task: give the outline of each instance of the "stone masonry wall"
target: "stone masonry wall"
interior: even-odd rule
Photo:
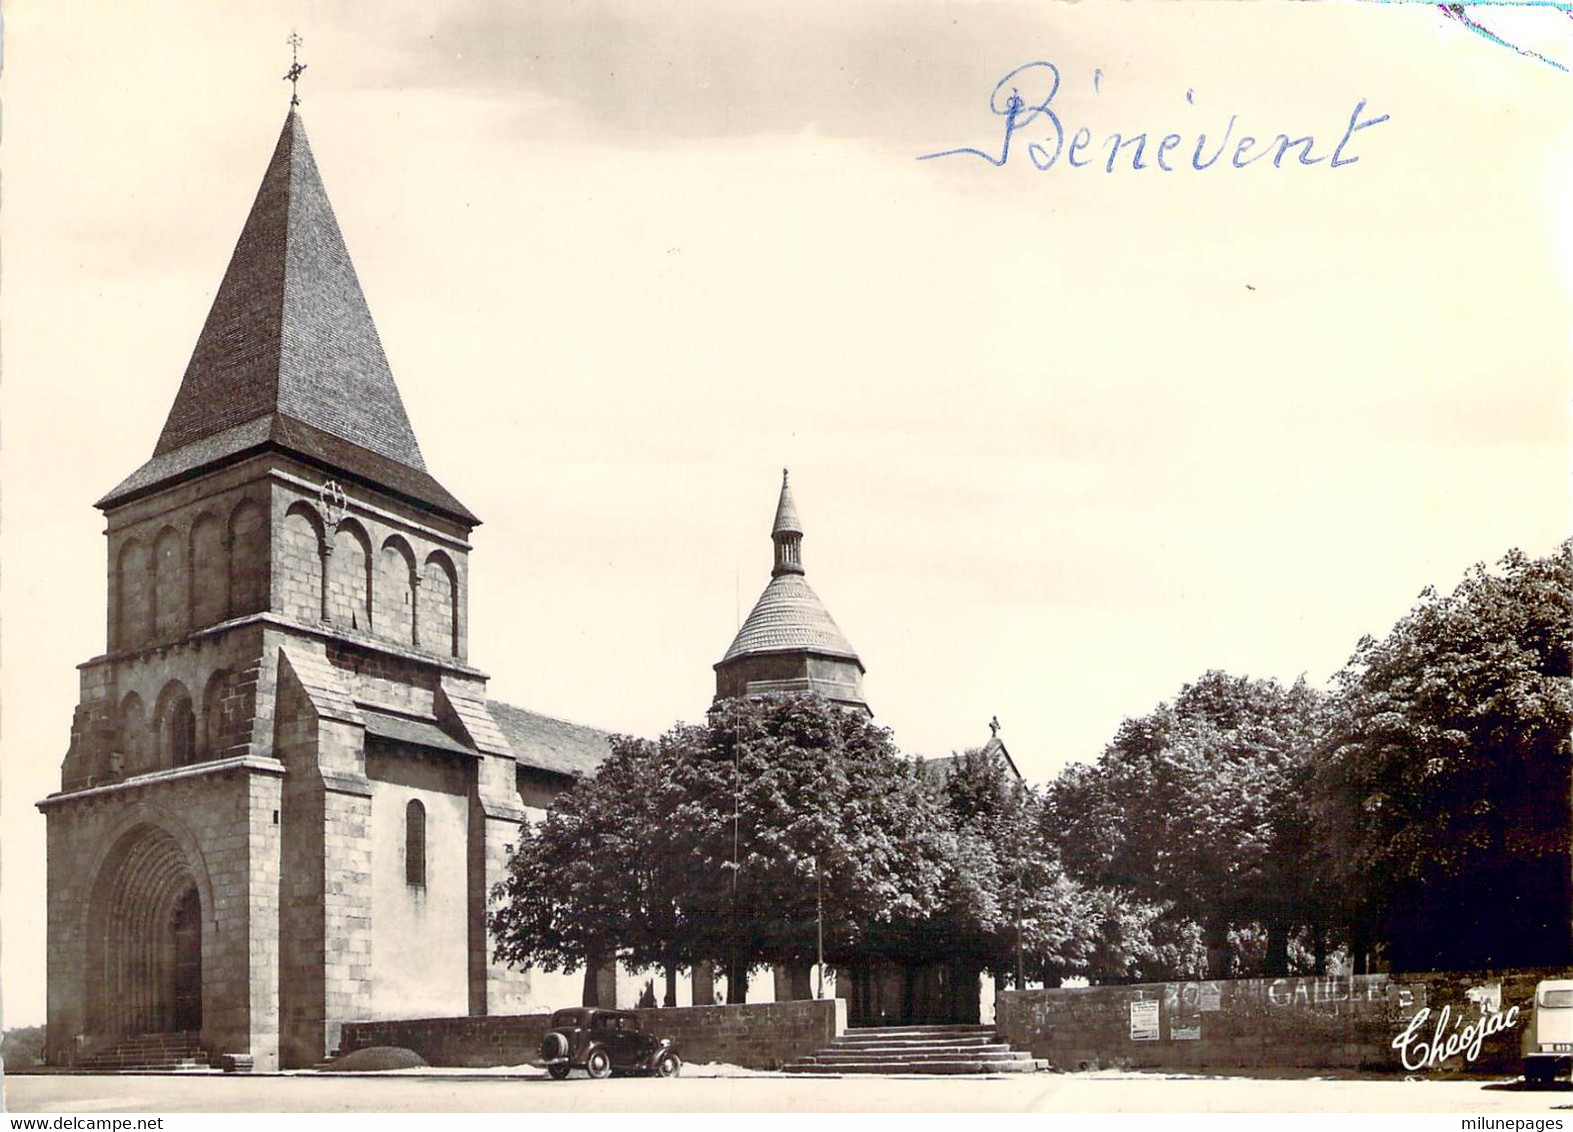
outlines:
[[[1462,1072],[1517,1073],[1521,1068],[1521,1041],[1537,979],[1562,976],[1557,971],[1290,978],[1001,991],[996,1004],[998,1029],[1006,1040],[1065,1071],[1091,1064],[1162,1069],[1285,1068],[1358,1069],[1438,1074]],[[1460,1047],[1468,1044],[1465,1027],[1488,1030],[1473,1057]],[[1448,1038],[1462,1038],[1447,1055]]]
[[[237,762],[195,766],[43,803],[48,826],[49,962],[48,1043],[51,1063],[68,1065],[80,1051],[83,1038],[104,1037],[90,1032],[92,1000],[103,995],[105,971],[89,969],[90,936],[105,932],[105,909],[115,902],[136,904],[148,881],[119,873],[118,864],[147,836],[167,837],[176,846],[180,865],[198,890],[202,913],[203,1019],[201,1041],[213,1053],[251,1053],[263,1069],[275,1067],[277,1020],[268,1001],[243,993],[259,969],[270,970],[274,961],[278,830],[271,819],[278,806],[280,772],[260,761],[242,766]]]
[[[408,518],[403,507],[387,511],[378,497],[357,487],[350,489],[343,517],[325,515],[316,488],[297,483],[292,476],[278,476],[273,488],[272,511],[276,516],[273,547],[272,608],[290,619],[308,625],[330,625],[338,633],[462,662],[466,654],[468,546],[463,540]]]
[[[846,1029],[846,1004],[843,998],[762,1004],[639,1010],[642,1028],[672,1040],[686,1063],[725,1062],[755,1069],[772,1069],[828,1045]],[[433,1065],[472,1067],[527,1064],[538,1055],[540,1041],[548,1026],[550,1014],[528,1014],[344,1023],[341,1033],[340,1055],[372,1046],[397,1046],[413,1050]]]

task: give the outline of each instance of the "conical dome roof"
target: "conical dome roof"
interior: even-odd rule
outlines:
[[[741,657],[766,653],[809,652],[849,659],[863,667],[856,653],[803,575],[800,544],[804,535],[785,469],[772,531],[775,554],[775,565],[772,578],[735,637],[720,665]]]
[[[794,500],[789,486],[787,470],[784,469],[781,492],[772,529],[772,535],[791,534],[803,535],[802,525],[797,513]]]
[[[815,592],[801,573],[782,573],[772,578],[733,640],[721,663],[746,655],[777,652],[806,651],[842,657],[861,663],[857,655]]]

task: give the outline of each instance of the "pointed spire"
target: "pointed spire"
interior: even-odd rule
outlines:
[[[290,110],[256,198],[204,326],[155,451],[157,456],[262,415],[283,414],[420,470],[425,467],[357,277],[313,159],[299,113]]]
[[[786,573],[804,574],[801,556],[802,527],[790,488],[787,468],[783,470],[782,486],[772,530],[775,560],[772,577]]]
[[[718,698],[774,692],[809,691],[822,693],[835,702],[869,711],[860,687],[864,668],[861,660],[805,577],[801,559],[802,529],[785,470],[772,533],[775,561],[771,579],[716,666]]]
[[[787,532],[803,533],[789,484],[789,470],[784,468],[781,491],[772,531],[772,536]]]
[[[98,503],[106,508],[260,447],[283,448],[474,524],[476,518],[429,475],[307,140],[301,118],[292,105],[151,459]]]

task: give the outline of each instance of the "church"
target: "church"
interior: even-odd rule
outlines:
[[[103,1064],[130,1035],[164,1034],[214,1059],[261,1069],[312,1065],[332,1051],[343,1020],[513,1012],[577,1000],[577,979],[513,970],[491,961],[484,918],[489,890],[502,876],[522,821],[540,816],[555,794],[606,756],[606,734],[488,699],[486,675],[468,660],[468,549],[478,519],[427,470],[312,155],[302,120],[292,106],[151,458],[97,502],[107,521],[108,648],[80,666],[80,693],[59,790],[40,803],[48,828],[48,1057],[55,1064]]]
[[[578,775],[592,773],[610,751],[607,733],[487,698],[487,677],[468,658],[468,550],[479,519],[427,469],[293,102],[151,458],[96,503],[106,518],[108,618],[105,653],[85,662],[59,791],[38,803],[47,820],[48,1061],[61,1066],[132,1067],[180,1057],[261,1071],[314,1065],[333,1053],[345,1021],[522,1013],[576,1003],[586,989],[578,976],[512,969],[491,959],[485,910],[520,835]],[[814,691],[847,709],[872,714],[862,692],[863,664],[804,577],[801,523],[785,473],[774,521],[772,578],[715,669],[716,698]],[[635,992],[612,970],[596,972],[597,997],[630,1006]],[[806,970],[776,973],[776,997],[808,997]],[[707,970],[694,977],[693,1002],[708,1002],[714,990]],[[860,1013],[880,1013],[862,987]]]

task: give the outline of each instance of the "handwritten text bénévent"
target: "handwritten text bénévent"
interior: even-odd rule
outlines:
[[[1358,133],[1389,120],[1388,114],[1366,116],[1367,99],[1360,98],[1346,120],[1338,119],[1339,140],[1333,145],[1331,132],[1322,136],[1281,132],[1262,137],[1236,132],[1238,116],[1231,114],[1221,133],[1190,133],[1118,132],[1097,135],[1086,125],[1070,131],[1052,104],[1061,87],[1060,71],[1052,62],[1034,61],[1015,68],[996,83],[989,97],[989,111],[1005,120],[997,151],[966,146],[924,154],[918,160],[974,156],[996,167],[1005,167],[1024,142],[1026,155],[1036,169],[1099,167],[1109,174],[1118,170],[1203,171],[1216,165],[1241,169],[1269,159],[1274,168],[1326,165],[1327,169],[1345,167],[1359,160],[1352,147]],[[1192,92],[1187,92],[1186,101],[1194,104]],[[1095,72],[1094,87],[1102,75]]]

